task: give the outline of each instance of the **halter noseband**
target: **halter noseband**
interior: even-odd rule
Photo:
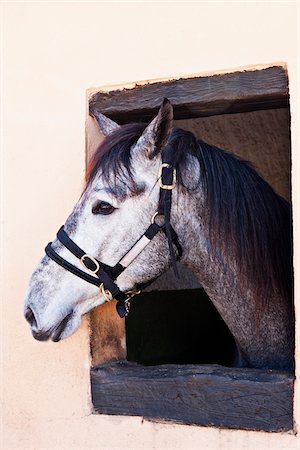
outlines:
[[[119,261],[115,266],[109,266],[84,252],[67,234],[62,226],[56,235],[58,239],[72,254],[78,258],[85,269],[89,271],[91,275],[79,269],[70,263],[53,250],[51,243],[46,246],[45,251],[48,256],[58,264],[70,272],[86,281],[99,287],[101,294],[105,296],[106,301],[112,301],[114,298],[117,302],[116,308],[120,317],[126,316],[129,312],[130,304],[130,300],[133,296],[138,294],[150,284],[153,280],[139,285],[138,291],[129,291],[125,292],[121,291],[115,281],[119,275],[123,272],[160,231],[164,232],[167,238],[172,262],[176,272],[176,265],[175,260],[180,258],[182,254],[182,248],[179,242],[177,234],[170,223],[172,191],[176,186],[176,169],[170,162],[166,162],[162,155],[162,162],[159,173],[159,180],[160,190],[158,208],[156,212],[152,217],[150,225],[145,232],[135,243],[131,248]],[[158,216],[164,217],[164,223],[161,225],[155,221]],[[175,245],[177,252],[176,258],[175,256],[173,245]]]

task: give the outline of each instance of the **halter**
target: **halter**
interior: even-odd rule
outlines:
[[[182,248],[179,242],[177,234],[170,223],[170,219],[172,195],[172,191],[176,186],[176,168],[169,162],[164,161],[163,155],[159,173],[159,184],[160,188],[158,208],[152,217],[150,225],[145,232],[119,261],[115,266],[110,266],[85,253],[67,234],[62,226],[56,235],[58,239],[72,254],[78,258],[85,269],[91,273],[89,274],[73,265],[63,258],[53,250],[51,243],[46,246],[45,251],[50,258],[65,269],[84,280],[99,287],[100,292],[108,302],[115,300],[117,301],[116,309],[120,317],[125,317],[129,313],[130,305],[130,301],[133,296],[138,294],[155,280],[138,285],[138,290],[125,292],[121,291],[115,281],[118,277],[144,249],[160,231],[164,232],[168,240],[168,245],[172,263],[177,276],[176,259],[179,260],[182,254]],[[156,220],[159,216],[163,218],[163,224],[158,224]],[[173,245],[177,248],[177,256],[175,256]]]

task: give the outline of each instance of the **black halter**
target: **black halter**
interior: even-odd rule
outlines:
[[[171,259],[177,274],[176,261],[182,256],[182,248],[179,242],[177,234],[170,223],[172,192],[176,185],[176,168],[169,162],[165,162],[163,156],[159,176],[160,190],[158,207],[157,211],[151,219],[151,223],[145,232],[119,261],[116,265],[112,267],[105,264],[93,257],[87,254],[70,239],[62,226],[57,234],[58,240],[75,256],[80,260],[82,264],[92,275],[81,270],[67,261],[54,251],[50,243],[46,246],[45,251],[48,256],[58,264],[75,275],[92,284],[99,287],[101,292],[107,301],[117,300],[116,308],[120,317],[124,317],[128,314],[130,306],[130,299],[144,289],[153,281],[142,284],[138,286],[139,291],[122,292],[115,282],[117,278],[126,268],[151,241],[156,236],[158,232],[163,231],[167,237]],[[159,215],[162,219],[163,224],[157,224],[156,219]],[[177,252],[177,256],[175,257],[173,245],[175,245]]]

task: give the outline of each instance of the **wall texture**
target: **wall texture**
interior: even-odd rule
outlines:
[[[126,448],[135,449],[190,448],[239,449],[262,448],[296,448],[299,442],[295,436],[191,427],[147,422],[140,418],[97,416],[91,415],[89,372],[89,333],[87,320],[83,323],[80,331],[67,340],[57,344],[34,341],[22,316],[22,303],[28,279],[45,245],[64,221],[80,193],[84,171],[86,89],[111,84],[121,85],[125,82],[229,70],[245,66],[255,66],[282,61],[287,63],[290,80],[291,98],[294,212],[300,210],[300,159],[297,153],[299,114],[296,103],[297,93],[296,26],[297,6],[294,2],[228,3],[138,3],[52,2],[3,2],[2,7],[3,40],[2,44],[3,90],[3,143],[2,172],[3,202],[1,223],[3,227],[1,256],[2,274],[1,354],[3,373],[3,428],[1,433],[3,449],[41,449]],[[299,314],[300,250],[300,215],[295,212],[295,265],[297,314]],[[295,420],[300,424],[299,387],[297,381],[295,397]]]

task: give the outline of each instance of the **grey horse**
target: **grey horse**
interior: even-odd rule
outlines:
[[[197,140],[192,133],[173,127],[173,111],[171,103],[165,98],[157,115],[148,126],[140,123],[120,126],[100,113],[95,116],[105,138],[93,156],[87,171],[87,181],[84,191],[65,224],[65,230],[77,245],[91,255],[112,266],[126,253],[144,232],[157,208],[159,196],[159,172],[162,154],[167,144],[177,170],[176,186],[172,194],[171,223],[176,231],[183,250],[181,262],[194,272],[235,339],[237,350],[233,365],[239,367],[271,368],[291,370],[293,366],[294,326],[292,288],[290,207],[256,172],[250,164],[220,149]],[[106,301],[105,295],[94,286],[69,272],[44,255],[32,276],[25,301],[25,315],[36,339],[58,341],[74,333],[80,324],[82,315]],[[165,233],[159,233],[121,274],[116,281],[122,291],[134,290],[138,285],[154,279],[169,268],[171,260]],[[56,252],[75,266],[81,269],[80,262],[56,239],[52,245]]]

